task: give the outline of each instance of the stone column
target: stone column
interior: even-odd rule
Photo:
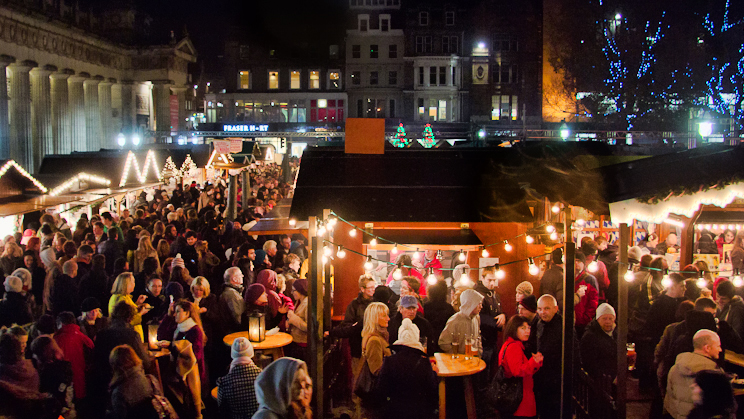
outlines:
[[[7,81],[7,66],[15,61],[15,59],[6,55],[0,55],[0,159],[7,159],[10,155],[10,144],[9,109],[9,99]]]
[[[117,148],[116,135],[113,130],[112,109],[112,86],[116,79],[108,79],[99,83],[98,88],[99,109],[101,129],[101,147],[106,148]]]
[[[72,116],[69,99],[68,88],[68,80],[73,71],[68,69],[54,73],[50,76],[51,82],[51,104],[52,122],[53,154],[68,154],[72,152],[72,138],[71,134]]]
[[[10,149],[10,157],[30,172],[34,171],[33,162],[33,151],[34,145],[32,140],[31,115],[30,80],[29,73],[34,64],[27,61],[22,63],[12,64],[8,67],[10,71],[10,132],[11,136]]]
[[[51,86],[50,75],[57,70],[56,67],[47,65],[42,68],[35,68],[30,71],[31,80],[32,128],[32,136],[34,140],[34,160],[35,164],[34,171],[38,171],[44,156],[50,154],[54,154],[54,144],[52,131],[51,110]]]
[[[152,81],[152,101],[155,114],[155,126],[153,130],[156,131],[156,138],[160,138],[170,136],[171,129],[170,118],[170,81]]]
[[[99,83],[104,79],[100,75],[94,78],[83,81],[84,91],[85,126],[87,150],[92,151],[99,151],[101,147],[101,124],[98,93],[99,87]]]
[[[90,76],[84,72],[78,75],[70,76],[68,80],[69,96],[69,106],[71,114],[71,150],[76,151],[88,151],[86,137],[86,121],[85,106],[84,81]]]
[[[174,95],[176,95],[178,99],[178,126],[173,127],[173,131],[180,131],[178,132],[186,131],[187,127],[185,119],[186,119],[186,110],[185,108],[187,87],[172,87],[171,89]]]

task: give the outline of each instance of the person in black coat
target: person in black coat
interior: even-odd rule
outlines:
[[[382,417],[393,419],[428,418],[434,418],[438,402],[438,386],[439,380],[419,340],[419,329],[406,317],[398,331],[398,338],[391,347],[393,354],[385,359],[380,370],[376,386],[379,392],[381,404],[380,412]]]
[[[114,263],[118,258],[126,256],[126,253],[124,247],[124,241],[119,239],[119,229],[112,229],[108,232],[112,239],[104,241],[99,244],[97,250],[99,254],[105,256],[105,270],[108,275],[112,275],[114,271]]]
[[[617,334],[615,330],[615,310],[608,303],[603,303],[598,307],[595,320],[591,322],[580,342],[580,348],[581,362],[582,366],[592,378],[596,378],[606,375],[612,377],[617,376],[617,346],[616,342]]]
[[[438,345],[438,339],[445,327],[447,322],[456,312],[455,310],[446,300],[448,290],[445,281],[439,281],[436,284],[429,286],[427,290],[428,302],[424,303],[424,317],[428,320],[432,327],[433,333],[436,338],[428,343],[427,349],[431,349],[435,352],[442,352]]]
[[[21,325],[25,325],[32,322],[33,318],[27,296],[22,294],[23,287],[23,283],[20,278],[13,276],[9,276],[5,278],[4,284],[5,294],[0,302],[0,326],[10,327],[14,324]]]
[[[497,337],[499,332],[506,323],[506,316],[501,310],[500,296],[498,293],[498,279],[496,278],[495,267],[488,267],[483,269],[481,280],[475,285],[474,289],[484,297],[480,314],[480,327],[483,351],[483,359],[487,364],[487,371],[486,375],[490,375],[490,368],[494,354],[499,352]]]
[[[44,267],[38,265],[34,251],[26,251],[24,254],[24,266],[32,275],[32,285],[31,292],[34,296],[35,300],[39,305],[43,300],[43,295],[46,272]]]
[[[109,277],[105,269],[106,261],[106,256],[98,254],[93,257],[90,271],[81,278],[78,293],[78,301],[83,301],[91,296],[100,302],[108,302],[111,296],[108,281]],[[103,316],[108,316],[108,306],[102,309]]]
[[[76,316],[80,314],[79,308],[78,297],[77,264],[74,260],[69,260],[63,264],[63,273],[54,279],[51,290],[52,314],[55,316],[62,312],[67,311],[74,313]]]
[[[64,356],[62,351],[51,336],[40,336],[31,343],[30,347],[33,358],[34,365],[39,374],[40,382],[39,392],[51,394],[60,405],[66,408],[72,408],[75,407],[67,403],[72,401],[72,393],[73,389],[72,385],[73,375],[71,363],[63,359]]]
[[[351,351],[352,358],[360,359],[362,354],[362,340],[361,333],[364,321],[364,313],[368,305],[373,301],[372,298],[377,287],[374,278],[362,274],[359,280],[360,292],[357,298],[353,300],[347,307],[344,319],[341,324],[330,331],[331,338],[348,338]]]
[[[561,402],[559,389],[561,384],[561,374],[563,339],[563,320],[556,300],[550,293],[539,297],[537,313],[539,320],[536,328],[530,333],[536,335],[534,352],[540,352],[544,358],[542,366],[533,376],[535,394],[538,413],[542,419],[559,419],[561,414],[560,409]]]
[[[390,319],[388,327],[389,341],[394,343],[398,338],[398,331],[401,326],[404,319],[407,318],[412,321],[415,326],[419,329],[421,337],[427,337],[427,342],[426,351],[429,356],[433,356],[435,352],[434,347],[430,342],[438,341],[439,335],[434,336],[434,331],[430,323],[421,314],[417,312],[418,304],[416,297],[408,295],[401,297],[398,312]]]

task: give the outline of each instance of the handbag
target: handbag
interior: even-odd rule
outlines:
[[[508,345],[501,359],[498,367],[489,387],[488,396],[488,401],[492,408],[497,410],[504,415],[512,415],[518,408],[522,401],[523,393],[523,381],[522,377],[507,377],[504,365],[503,364],[503,359],[508,349]]]
[[[373,403],[376,399],[376,382],[377,378],[371,372],[366,357],[365,358],[362,367],[354,386],[354,394],[360,398],[365,404]]]
[[[151,399],[151,404],[157,418],[160,419],[179,419],[179,417],[169,400],[164,396],[163,396],[155,377],[151,375],[147,375],[148,378],[151,384],[153,391],[153,395]]]

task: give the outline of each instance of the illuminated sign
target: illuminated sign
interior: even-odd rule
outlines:
[[[226,132],[268,132],[269,128],[268,124],[264,125],[223,125],[223,131]]]

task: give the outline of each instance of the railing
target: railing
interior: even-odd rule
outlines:
[[[613,382],[614,378],[603,374],[601,377],[592,377],[582,368],[576,369],[573,385],[573,400],[575,417],[578,419],[617,419],[617,404],[615,398],[616,391]]]

